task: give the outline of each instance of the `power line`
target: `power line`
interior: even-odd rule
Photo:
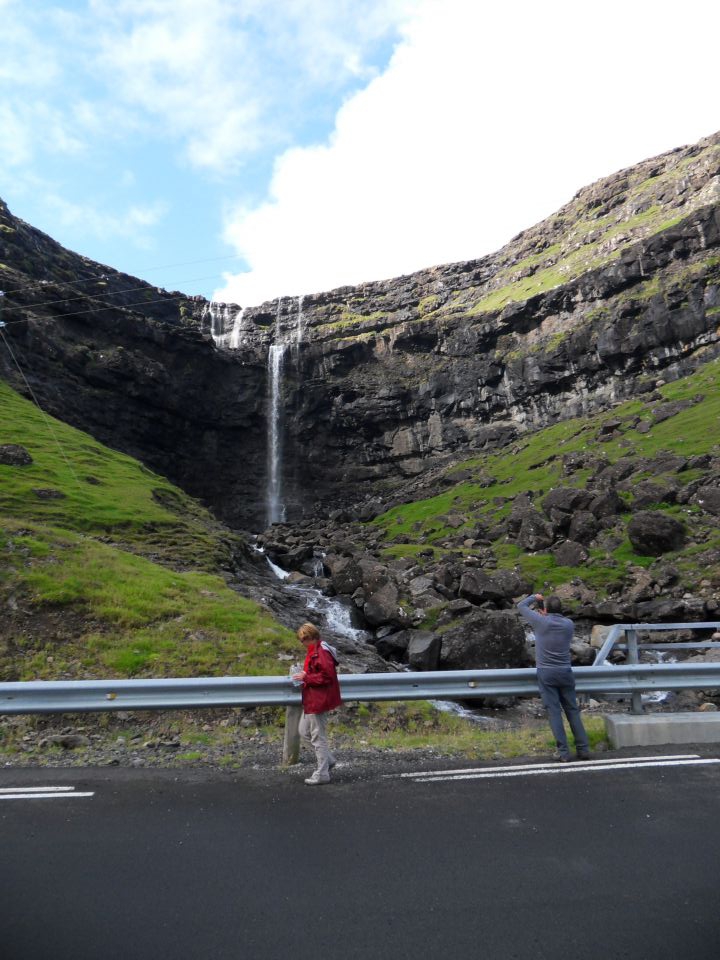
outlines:
[[[113,291],[108,291],[104,293],[89,293],[84,296],[78,296],[46,301],[18,304],[22,309],[31,309],[48,306],[74,302],[79,300],[90,299],[100,301],[108,297],[115,296],[126,293],[137,293],[138,289],[136,284],[135,286]],[[192,278],[188,278],[175,282],[184,283],[197,282],[218,277],[221,274],[213,274]],[[191,295],[184,295],[189,299]]]
[[[182,300],[187,300],[191,298],[186,295],[179,295],[179,296],[159,298],[152,300],[143,300],[128,304],[119,305],[107,304],[101,304],[91,309],[61,314],[51,318],[45,318],[52,321],[63,320],[73,317],[96,312],[103,309],[126,310],[131,307],[136,306],[143,306],[155,303],[170,303]],[[5,321],[4,326],[10,326],[30,322],[31,318],[27,317],[22,319]]]
[[[35,394],[5,336],[4,329],[5,324],[0,318],[0,335],[9,353],[11,358],[18,370],[23,381],[31,396],[33,401],[41,413],[51,435],[57,445],[63,459],[81,493],[84,492],[78,477],[69,461],[49,418],[41,406]]]
[[[109,273],[105,272],[89,278],[73,281],[51,280],[38,280],[22,286],[6,289],[6,293],[15,293],[47,284],[56,284],[68,286],[75,286],[109,279],[113,276],[133,276],[133,274],[111,268]],[[243,259],[242,255],[228,255],[219,257],[177,262],[143,269],[142,273],[148,273],[163,269],[171,269],[175,267],[222,261]],[[172,282],[191,282],[186,280]],[[220,276],[223,274],[215,274],[214,276]],[[142,278],[136,277],[142,282]]]

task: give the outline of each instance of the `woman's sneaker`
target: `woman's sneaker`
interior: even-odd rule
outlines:
[[[330,782],[330,776],[323,777],[325,778],[317,777],[314,773],[312,776],[304,780],[305,784],[310,785],[319,785],[326,784]]]

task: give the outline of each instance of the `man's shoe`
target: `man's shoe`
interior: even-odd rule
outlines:
[[[553,760],[563,763],[570,762],[570,756],[566,754],[562,754],[557,751],[553,755]]]
[[[304,783],[308,785],[321,785],[326,784],[330,782],[330,777],[322,778],[318,778],[314,776],[304,779]]]
[[[577,751],[576,757],[578,761],[586,761],[591,759],[591,755],[590,755],[589,751]]]

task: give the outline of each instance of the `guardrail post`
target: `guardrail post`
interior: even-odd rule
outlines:
[[[299,723],[303,712],[301,706],[292,705],[287,707],[286,714],[283,748],[283,765],[292,765],[298,763],[300,748]]]
[[[632,629],[626,630],[627,646],[627,659],[629,663],[634,664],[639,663],[639,656],[637,634],[636,630]],[[631,712],[634,714],[644,714],[644,709],[642,703],[641,692],[633,692],[631,695]]]

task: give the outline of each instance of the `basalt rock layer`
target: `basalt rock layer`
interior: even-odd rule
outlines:
[[[252,528],[265,526],[268,467],[269,348],[284,347],[277,427],[279,494],[289,520],[335,505],[355,507],[368,497],[388,495],[403,482],[557,420],[597,410],[654,388],[658,379],[674,379],[717,354],[720,311],[720,133],[696,144],[641,163],[584,189],[553,216],[515,238],[498,253],[481,259],[432,268],[406,277],[297,298],[284,298],[246,310],[167,293],[71,254],[0,207],[0,256],[5,286],[5,335],[40,402],[58,416],[143,460],[210,504],[225,521]],[[20,374],[3,352],[3,375],[23,390]]]

